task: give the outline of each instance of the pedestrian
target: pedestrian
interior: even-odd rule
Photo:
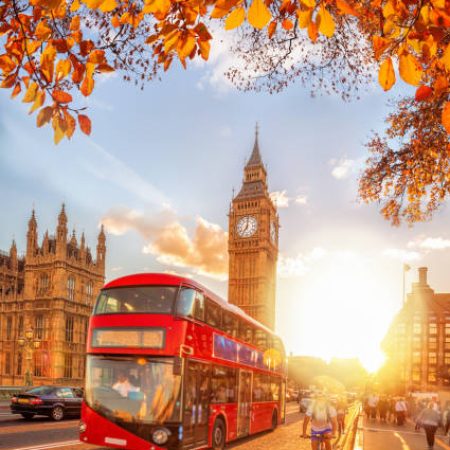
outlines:
[[[395,405],[395,409],[397,425],[403,425],[406,418],[407,406],[405,400],[401,397],[396,401]]]
[[[447,435],[449,431],[450,425],[450,402],[448,401],[447,400],[443,413],[443,423],[445,435]]]
[[[347,406],[346,401],[342,398],[340,398],[337,403],[336,405],[337,419],[338,431],[339,435],[345,434],[345,418],[347,411]]]
[[[434,408],[433,402],[430,402],[426,408],[422,410],[417,419],[417,422],[419,426],[423,427],[425,431],[428,448],[430,450],[434,449],[434,444],[436,431],[440,424],[440,415]]]
[[[377,407],[379,399],[377,395],[373,394],[371,394],[368,399],[368,405],[370,413],[370,417],[372,420],[376,420],[376,417]]]
[[[386,416],[388,411],[389,405],[386,396],[382,396],[378,404],[378,415],[379,413],[380,422],[386,422]]]

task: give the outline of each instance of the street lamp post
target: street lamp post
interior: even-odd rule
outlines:
[[[32,376],[33,370],[32,363],[34,350],[40,348],[40,341],[37,339],[33,339],[34,332],[31,328],[25,332],[25,336],[19,337],[18,342],[19,346],[25,350],[26,354],[26,363],[25,382],[25,386],[33,386],[33,381]]]

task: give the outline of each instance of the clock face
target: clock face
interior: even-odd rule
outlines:
[[[237,223],[237,232],[240,237],[249,237],[253,235],[256,231],[257,229],[257,221],[255,217],[251,216],[245,216],[241,218],[240,218]]]
[[[271,222],[270,227],[270,237],[273,243],[274,242],[276,241],[276,227],[274,222]]]

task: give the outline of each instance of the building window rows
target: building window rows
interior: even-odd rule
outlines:
[[[66,318],[66,322],[65,337],[66,342],[74,342],[74,317],[72,316],[70,316]]]
[[[75,279],[73,276],[69,276],[67,280],[67,291],[68,299],[72,301],[74,300],[75,296]]]

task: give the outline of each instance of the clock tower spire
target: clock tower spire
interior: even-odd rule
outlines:
[[[275,302],[276,268],[278,252],[278,230],[279,226],[276,208],[269,195],[267,183],[267,172],[262,160],[259,145],[259,130],[256,124],[255,139],[252,152],[244,168],[244,176],[242,186],[239,192],[232,200],[229,216],[229,240],[228,244],[229,258],[229,276],[228,295],[230,303],[237,305],[248,314],[273,330],[275,322]]]

